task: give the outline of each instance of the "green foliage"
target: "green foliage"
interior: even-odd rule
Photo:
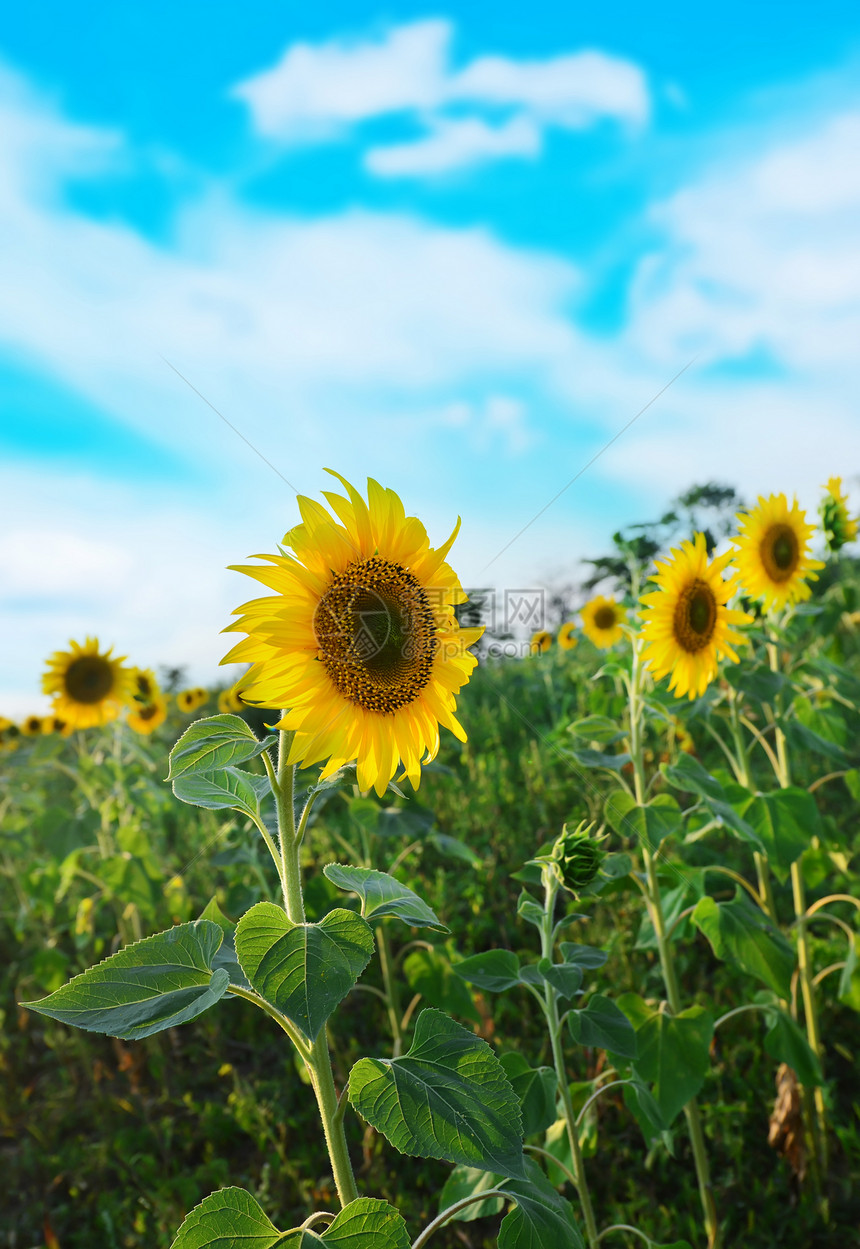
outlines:
[[[361,900],[361,913],[366,920],[373,921],[392,916],[413,927],[426,927],[445,933],[449,931],[422,899],[410,889],[386,873],[367,868],[330,864],[323,867],[324,875],[341,890],[357,893]]]
[[[216,772],[226,767],[245,762],[258,755],[271,743],[267,740],[259,741],[245,721],[237,715],[223,714],[196,721],[180,737],[169,754],[170,765],[167,779],[173,781],[182,776]]]
[[[90,1031],[128,1039],[140,1039],[195,1018],[225,995],[229,982],[228,971],[213,967],[213,960],[224,936],[219,925],[207,921],[185,924],[133,944],[74,978],[43,1000],[24,1004],[31,1010]]]
[[[344,909],[331,910],[319,924],[307,923],[293,924],[280,906],[261,901],[241,918],[235,933],[236,950],[239,962],[253,988],[297,1026],[310,1042],[314,1041],[330,1015],[354,985],[368,963],[374,948],[372,932],[364,919]]]
[[[400,1058],[390,1060],[363,1058],[354,1065],[349,1078],[349,1099],[357,1111],[401,1152],[482,1168],[512,1177],[523,1176],[522,1121],[517,1098],[498,1059],[487,1043],[432,1007],[420,1012],[410,1050]]]
[[[662,1121],[669,1126],[680,1111],[702,1088],[709,1066],[709,1048],[713,1033],[713,1017],[701,1007],[693,1006],[673,1016],[663,1012],[654,1012],[636,1031],[637,1053],[634,1068],[638,1075],[653,1087],[653,1095]]]
[[[635,1059],[637,1055],[637,1038],[631,1023],[614,1002],[600,994],[593,994],[585,1008],[580,1010],[571,1010],[568,1015],[568,1022],[571,1034],[579,1044],[597,1047],[623,1057]]]
[[[734,960],[739,967],[753,975],[784,998],[789,998],[791,990],[791,979],[795,964],[794,952],[786,939],[746,897],[738,887],[731,902],[718,902],[710,897],[703,897],[697,904],[692,916],[693,921],[709,940],[717,957]]]

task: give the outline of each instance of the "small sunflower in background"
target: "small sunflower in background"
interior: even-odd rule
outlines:
[[[209,699],[209,692],[203,687],[195,687],[178,692],[176,696],[176,702],[181,711],[187,714],[193,712],[206,703]]]
[[[156,693],[151,700],[145,704],[136,704],[133,710],[129,711],[127,718],[128,726],[135,732],[141,735],[149,735],[164,722],[167,716],[167,703],[165,699],[160,693]]]
[[[545,653],[551,648],[553,640],[552,634],[545,630],[539,630],[532,634],[530,642],[530,652],[533,654]]]
[[[576,627],[573,622],[567,622],[560,627],[557,638],[559,646],[565,650],[570,650],[574,648],[578,645],[578,639],[575,631]]]
[[[790,507],[784,494],[759,497],[758,506],[747,513],[739,513],[740,531],[734,542],[733,556],[737,571],[736,580],[745,593],[751,598],[762,602],[766,610],[779,610],[787,604],[807,599],[812,593],[806,579],[817,580],[817,571],[825,565],[809,556],[808,548],[816,526],[806,523],[806,515],[794,498]]]
[[[64,736],[68,736],[71,730],[67,722],[61,717],[54,715],[50,715],[42,718],[42,730],[43,735],[47,735],[58,734]]]
[[[230,713],[234,714],[243,710],[245,705],[242,701],[236,688],[234,687],[222,690],[218,695],[217,702],[218,711],[223,714]]]
[[[433,549],[421,520],[406,515],[400,496],[369,478],[367,499],[335,472],[347,495],[325,492],[331,512],[314,500],[298,497],[302,521],[283,540],[295,554],[261,555],[270,566],[237,567],[276,593],[236,609],[240,618],[227,629],[248,634],[221,662],[252,662],[242,681],[242,698],[248,705],[285,708],[277,728],[294,731],[288,762],[306,767],[326,759],[322,778],[355,761],[359,788],[382,794],[401,765],[415,787],[419,784],[422,765],[438,754],[441,726],[463,741],[467,737],[455,714],[457,695],[478,662],[469,649],[482,635],[483,628],[460,628],[453,607],[468,601],[457,576],[446,560],[460,524],[440,548]]]
[[[0,751],[10,751],[14,750],[18,747],[21,734],[18,725],[12,721],[4,717],[0,717]]]
[[[19,728],[22,735],[26,737],[34,737],[42,734],[42,729],[43,717],[36,715],[30,715],[20,722]]]
[[[842,493],[842,477],[831,477],[823,488],[826,492],[819,508],[822,526],[829,551],[835,554],[846,544],[857,539],[858,531],[858,518],[849,515],[847,495]]]
[[[724,580],[722,575],[732,556],[731,551],[708,562],[705,534],[697,533],[693,541],[686,540],[670,552],[670,559],[656,562],[657,572],[651,578],[659,589],[640,598],[646,609],[642,613],[643,660],[650,668],[656,681],[671,674],[669,686],[677,698],[687,695],[692,699],[702,694],[716,674],[718,661],[724,657],[739,662],[733,647],[747,641],[735,628],[753,621],[748,613],[725,606],[736,589],[732,580]]]
[[[64,720],[71,730],[103,725],[116,718],[122,706],[131,700],[131,671],[123,666],[122,658],[112,658],[112,647],[102,652],[97,638],[87,638],[83,645],[70,640],[71,651],[57,651],[48,661],[48,667],[42,678],[42,690],[52,696],[54,715]]]
[[[162,696],[161,691],[157,680],[152,671],[148,669],[134,668],[132,672],[132,697],[136,703],[145,705]]]
[[[596,647],[601,650],[610,648],[624,636],[622,626],[626,617],[625,609],[613,599],[598,595],[585,604],[581,611],[583,631]]]

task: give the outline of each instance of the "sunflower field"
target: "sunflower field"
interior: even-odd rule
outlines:
[[[622,538],[578,610],[508,647],[493,647],[454,570],[456,531],[439,547],[395,493],[369,480],[366,496],[337,474],[338,490],[298,502],[302,518],[275,553],[236,570],[262,586],[226,628],[239,636],[223,660],[244,672],[221,689],[177,688],[95,636],[59,644],[40,677],[52,714],[0,720],[0,1052],[1,1246],[10,1249],[486,1249],[821,1247],[860,1245],[860,961],[860,564],[852,552],[859,528],[838,477],[826,483],[817,519],[780,494],[742,510],[723,542],[693,531],[656,552]]]

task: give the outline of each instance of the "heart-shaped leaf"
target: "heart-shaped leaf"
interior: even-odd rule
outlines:
[[[185,803],[208,809],[236,809],[253,818],[259,818],[261,802],[270,794],[269,777],[253,775],[234,767],[226,767],[215,773],[187,773],[177,777],[172,786],[175,796]]]
[[[538,964],[539,973],[556,991],[562,998],[571,999],[579,993],[583,978],[583,971],[582,967],[574,963],[553,964],[549,959],[541,959]]]
[[[184,774],[215,772],[226,766],[244,762],[263,752],[273,739],[259,741],[243,718],[230,714],[222,714],[200,720],[192,724],[178,740],[170,753],[170,765],[167,780],[172,781]]]
[[[244,1189],[237,1187],[227,1187],[211,1194],[190,1211],[180,1227],[170,1249],[270,1249],[281,1241],[281,1233],[270,1221],[254,1197]]]
[[[568,1021],[571,1034],[580,1044],[602,1048],[622,1057],[635,1058],[637,1053],[636,1034],[629,1020],[609,998],[599,994],[593,994],[584,1010],[570,1010]]]
[[[292,1021],[310,1041],[314,1041],[330,1015],[354,985],[370,959],[374,948],[372,932],[365,921],[353,912],[342,909],[331,910],[319,923],[292,924],[283,909],[273,903],[261,902],[250,909],[239,922],[235,935],[236,951],[240,964],[254,989]]]
[[[717,957],[729,961],[733,961],[744,970],[755,976],[784,999],[788,999],[791,991],[791,979],[795,965],[795,953],[785,937],[770,922],[763,912],[746,900],[739,888],[730,902],[719,902],[708,896],[701,898],[692,914],[693,922],[709,940]]]
[[[425,1009],[418,1017],[411,1047],[405,1055],[391,1060],[360,1058],[349,1075],[349,1098],[356,1110],[400,1151],[413,1156],[437,1158],[517,1177],[523,1176],[522,1134],[519,1101],[497,1057],[488,1044],[436,1009]]]
[[[555,1189],[533,1159],[526,1159],[526,1179],[509,1180],[504,1185],[504,1190],[516,1203],[516,1208],[507,1214],[500,1227],[497,1249],[584,1249],[584,1242],[576,1224],[572,1207]]]
[[[427,927],[445,933],[449,930],[420,897],[389,874],[368,868],[331,864],[323,868],[324,875],[341,890],[356,893],[361,899],[362,905],[361,914],[367,921],[374,921],[393,915],[412,927]]]
[[[458,976],[488,992],[501,992],[518,984],[520,970],[518,957],[510,950],[495,949],[482,954],[471,956],[458,962],[453,969]]]
[[[637,1030],[638,1055],[635,1062],[636,1073],[654,1086],[654,1096],[665,1123],[669,1125],[686,1103],[700,1091],[710,1064],[709,1048],[713,1033],[713,1017],[700,1007],[694,1005],[674,1017],[662,1012],[655,1013]]]
[[[178,926],[131,944],[78,976],[44,999],[23,1005],[37,1012],[83,1029],[127,1039],[138,1039],[193,1019],[219,1000],[227,990],[229,979],[226,969],[213,967],[224,934],[218,924],[205,920]]]

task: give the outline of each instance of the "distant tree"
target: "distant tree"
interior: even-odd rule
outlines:
[[[704,533],[709,554],[735,528],[735,514],[744,507],[744,502],[733,487],[712,482],[693,486],[673,500],[668,511],[656,521],[631,525],[612,534],[613,552],[596,559],[584,560],[593,570],[583,584],[583,589],[590,592],[600,585],[606,584],[618,594],[630,593],[634,573],[642,578],[657,556],[697,532]]]

